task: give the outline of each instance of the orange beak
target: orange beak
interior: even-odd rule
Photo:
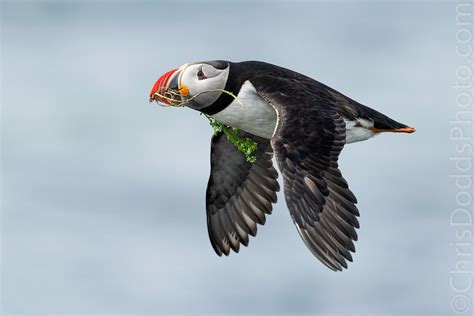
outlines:
[[[152,88],[150,92],[150,101],[155,101],[170,105],[172,104],[172,98],[169,98],[167,95],[168,90],[173,88],[178,91],[178,84],[179,72],[177,68],[163,74],[155,83]],[[173,82],[172,87],[170,85],[171,82]],[[176,85],[176,87],[173,86]]]
[[[150,92],[150,101],[157,101],[157,102],[165,105],[178,106],[183,103],[183,98],[189,95],[190,93],[188,89],[185,85],[181,84],[181,75],[183,71],[186,67],[186,65],[184,65],[179,68],[174,69],[163,74],[155,83],[152,88]]]

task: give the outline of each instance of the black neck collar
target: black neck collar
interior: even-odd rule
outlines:
[[[241,87],[243,83],[243,73],[239,73],[239,68],[236,63],[229,63],[229,73],[226,84],[224,90],[231,92],[236,97],[240,91]],[[213,115],[218,113],[223,110],[233,102],[235,98],[227,93],[222,92],[218,99],[210,105],[198,111],[208,115]]]

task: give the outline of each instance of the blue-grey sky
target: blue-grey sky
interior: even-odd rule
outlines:
[[[451,314],[449,272],[456,259],[451,244],[455,238],[448,219],[456,196],[448,177],[450,169],[449,119],[454,116],[456,91],[452,88],[460,59],[456,54],[456,2],[257,1],[1,1],[2,179],[2,308],[4,313],[125,313],[130,314],[271,313],[426,315]],[[186,62],[215,59],[267,61],[304,73],[377,110],[418,129],[413,135],[384,135],[368,141],[347,146],[341,156],[340,167],[359,201],[361,227],[354,261],[344,273],[333,273],[313,258],[296,232],[280,192],[278,205],[249,247],[227,258],[217,258],[207,238],[204,197],[209,169],[209,143],[211,128],[203,117],[188,109],[161,108],[148,102],[148,92],[159,75]]]

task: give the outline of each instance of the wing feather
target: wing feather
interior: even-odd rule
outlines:
[[[257,159],[254,163],[247,162],[243,154],[236,149],[234,145],[229,142],[223,132],[213,136],[211,147],[211,174],[209,180],[206,197],[207,218],[209,238],[214,249],[218,255],[229,255],[231,250],[238,253],[241,245],[247,246],[249,242],[249,236],[255,236],[257,232],[257,224],[264,225],[266,221],[266,215],[270,215],[272,211],[272,203],[276,203],[277,199],[276,192],[280,189],[277,180],[278,174],[272,164],[273,151],[269,140],[264,139],[241,131],[241,137],[251,137],[257,144],[257,150],[255,154]]]
[[[346,130],[344,119],[336,109],[330,95],[319,90],[315,90],[311,79],[295,73],[285,73],[285,76],[279,74],[254,83],[259,94],[277,110],[279,119],[277,128],[272,140],[272,144],[277,162],[284,180],[285,197],[291,216],[302,239],[313,254],[330,269],[337,271],[347,267],[347,261],[352,261],[351,252],[355,252],[354,243],[357,239],[356,229],[360,227],[358,220],[359,212],[356,206],[357,200],[340,171],[338,165],[338,157],[345,144]],[[268,85],[261,84],[263,81],[272,83]]]

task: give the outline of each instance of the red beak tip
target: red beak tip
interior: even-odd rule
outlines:
[[[154,97],[153,96],[157,91],[159,87],[158,84],[159,84],[158,79],[153,86],[150,92],[150,98]]]
[[[176,68],[163,74],[155,83],[152,88],[150,92],[150,100],[154,100],[169,104],[169,102],[165,99],[163,99],[154,95],[158,92],[161,91],[164,86],[164,90],[168,89],[167,88],[169,78],[173,75],[172,74],[178,69]]]

